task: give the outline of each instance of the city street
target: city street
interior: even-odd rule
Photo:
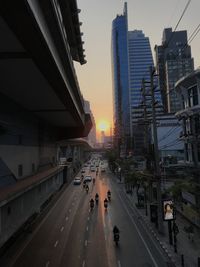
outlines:
[[[130,205],[124,192],[119,186],[115,177],[114,179],[106,168],[106,172],[98,174],[95,185],[91,182],[89,184],[90,187],[88,195],[81,185],[76,185],[70,184],[43,220],[25,242],[22,247],[18,248],[9,262],[4,262],[4,266],[25,267],[48,267],[52,266],[89,267],[134,267],[167,266],[167,260],[160,249],[140,222],[140,220]],[[114,243],[112,230],[114,225],[117,225],[120,230],[120,240],[118,248]],[[90,212],[89,202],[90,198],[95,196],[98,191],[100,198],[98,206],[95,205],[94,210]],[[109,188],[112,193],[112,198],[107,211],[104,210],[103,202]],[[95,178],[96,172],[90,172],[88,167],[87,172]]]

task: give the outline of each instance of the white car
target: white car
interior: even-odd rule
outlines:
[[[92,181],[92,176],[88,175],[87,174],[84,178],[84,181],[88,182]]]
[[[106,172],[106,171],[105,167],[101,167],[101,172]]]
[[[81,183],[81,178],[80,177],[76,177],[74,180],[73,184],[76,185],[80,185]]]

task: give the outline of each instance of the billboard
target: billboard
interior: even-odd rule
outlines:
[[[173,200],[169,199],[167,200],[163,200],[163,217],[164,221],[168,221],[176,219],[175,218],[174,205]]]

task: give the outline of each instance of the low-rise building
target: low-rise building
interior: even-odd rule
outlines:
[[[190,74],[184,77],[177,82],[175,87],[181,101],[182,109],[176,113],[176,117],[182,122],[182,131],[180,137],[184,144],[185,156],[185,162],[190,164],[196,166],[196,167],[200,165],[200,68]]]

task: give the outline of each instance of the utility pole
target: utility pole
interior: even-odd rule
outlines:
[[[144,140],[145,148],[145,152],[148,153],[148,136],[147,121],[147,113],[146,98],[146,87],[144,77],[142,80],[142,89],[141,87],[142,93],[142,103],[144,111]]]
[[[161,176],[159,162],[159,154],[158,145],[157,134],[156,115],[155,107],[156,103],[154,93],[154,89],[155,89],[154,85],[154,81],[155,71],[151,65],[150,70],[150,81],[151,89],[152,109],[152,118],[153,132],[154,146],[154,150],[155,170],[155,177],[157,185],[157,199],[158,223],[158,229],[160,233],[164,233],[163,221],[162,214],[162,203],[161,184]]]

